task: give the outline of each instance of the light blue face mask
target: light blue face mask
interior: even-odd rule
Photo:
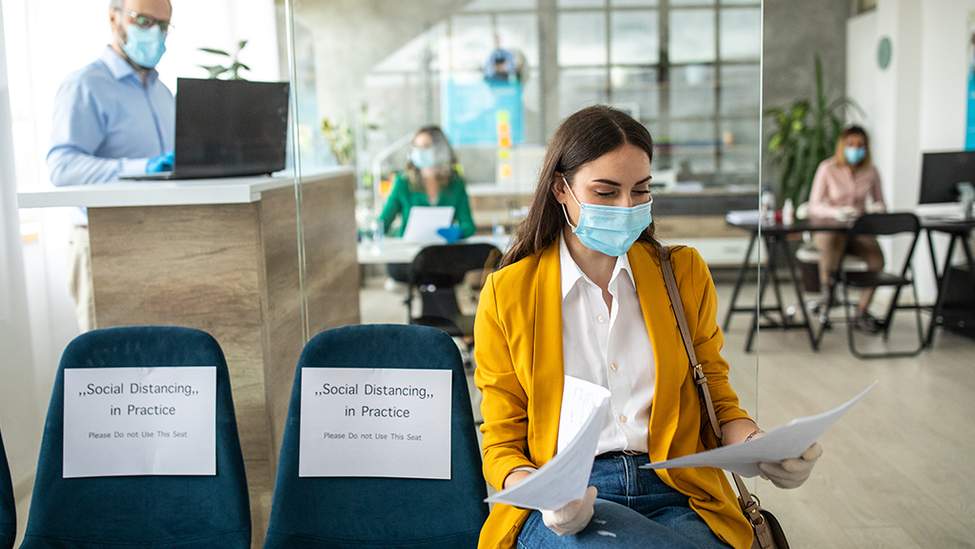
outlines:
[[[578,224],[573,226],[568,217],[567,210],[563,204],[563,209],[567,222],[585,247],[610,256],[617,257],[624,255],[630,248],[652,221],[651,209],[652,197],[647,203],[631,207],[621,207],[586,204],[579,202],[563,176],[566,187],[572,197],[580,206],[580,214]]]
[[[436,158],[433,150],[427,149],[413,148],[410,155],[411,161],[416,168],[421,169],[432,167],[436,164]]]
[[[143,67],[154,68],[166,51],[165,42],[166,37],[161,31],[159,26],[155,25],[148,29],[144,29],[135,24],[128,24],[126,28],[127,40],[123,46],[123,50],[131,61]]]
[[[861,147],[844,147],[844,155],[847,163],[851,165],[855,165],[861,162],[865,158],[866,154],[866,149]]]

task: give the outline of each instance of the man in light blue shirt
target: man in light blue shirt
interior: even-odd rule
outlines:
[[[116,181],[118,176],[163,171],[172,168],[175,127],[175,104],[173,94],[159,79],[155,67],[165,50],[165,40],[170,29],[171,7],[169,0],[110,0],[109,19],[113,34],[112,43],[106,47],[99,59],[71,74],[64,80],[55,98],[51,147],[46,160],[51,181],[55,186],[86,185]],[[75,301],[79,325],[82,332],[95,328],[95,321],[86,213],[81,209],[72,216],[75,227],[69,242],[69,289]]]

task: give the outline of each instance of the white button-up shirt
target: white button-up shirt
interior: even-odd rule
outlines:
[[[596,454],[619,450],[648,452],[649,416],[654,393],[654,369],[653,350],[626,254],[617,259],[608,289],[612,297],[612,307],[608,308],[599,287],[584,274],[572,258],[564,239],[560,236],[560,259],[562,302],[562,325],[564,373],[609,389],[612,418],[603,425]],[[558,448],[568,445],[569,440],[561,440],[561,432]]]

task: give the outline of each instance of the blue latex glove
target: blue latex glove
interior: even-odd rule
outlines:
[[[460,227],[456,225],[452,225],[447,227],[441,228],[437,230],[437,233],[445,239],[449,243],[453,243],[458,241],[461,237],[462,232]]]
[[[147,162],[146,171],[148,173],[156,173],[166,171],[172,171],[174,163],[174,151],[172,151],[151,159]]]

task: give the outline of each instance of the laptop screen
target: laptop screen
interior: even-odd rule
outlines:
[[[177,84],[174,176],[178,178],[195,177],[217,177],[268,174],[285,168],[289,95],[289,84],[285,82],[257,82],[253,81],[179,78]]]

